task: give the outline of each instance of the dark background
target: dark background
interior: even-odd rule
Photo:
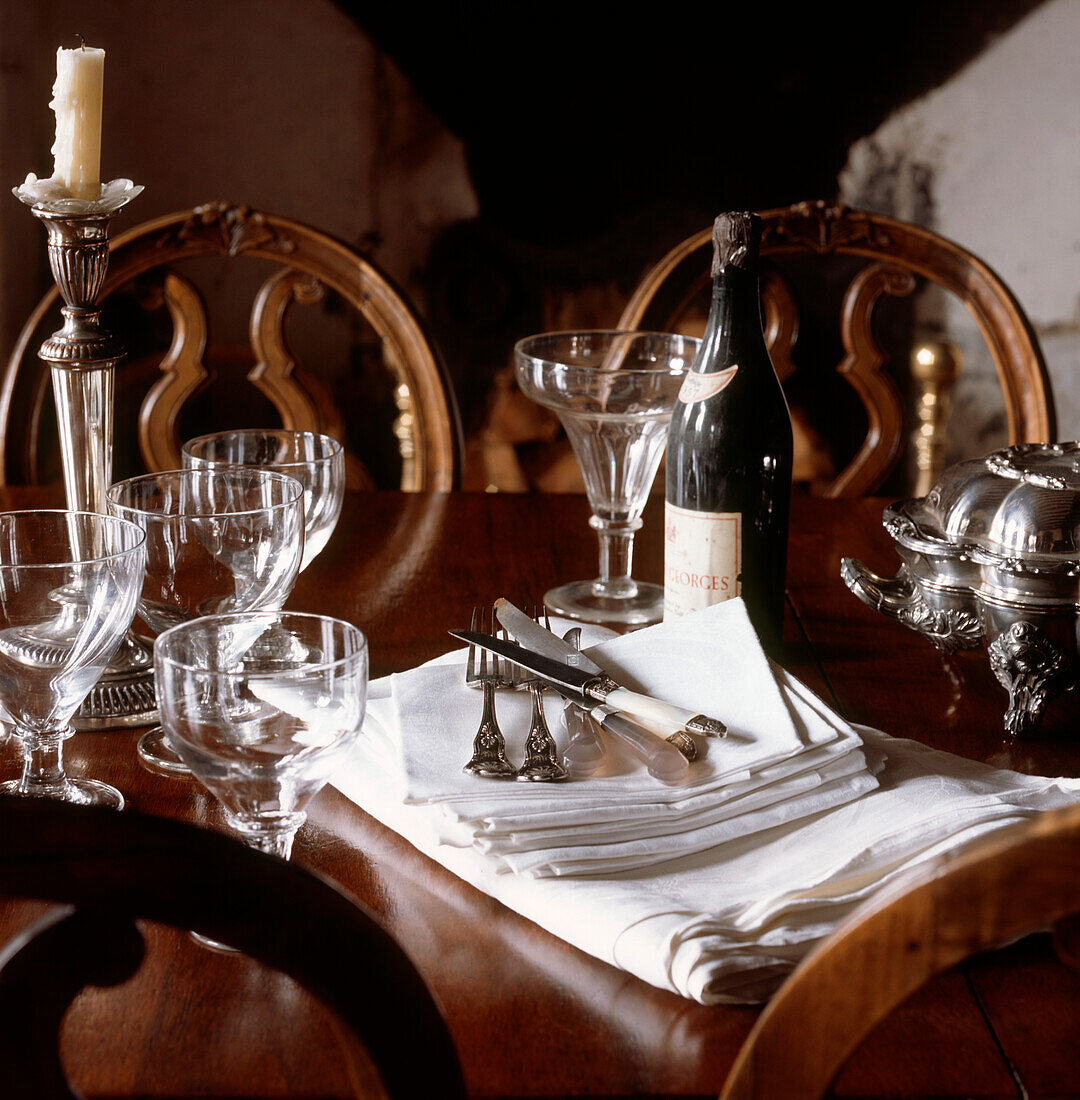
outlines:
[[[425,11],[339,0],[339,4],[399,66],[424,101],[463,142],[481,213],[475,221],[452,227],[435,246],[427,270],[428,317],[457,385],[468,430],[476,427],[491,380],[515,335],[547,328],[614,324],[622,302],[648,267],[677,242],[709,224],[721,209],[776,207],[809,198],[833,198],[851,143],[874,130],[893,110],[943,82],[1042,0],[917,0],[899,4],[817,4],[798,11],[772,4],[657,5],[652,15],[632,14],[627,6],[537,5],[520,8],[448,5]],[[596,286],[610,290],[576,315],[550,307],[559,294],[584,301]]]
[[[343,0],[338,4],[394,59],[420,95],[465,145],[484,220],[529,241],[551,245],[606,233],[647,209],[690,208],[710,216],[721,209],[745,206],[763,208],[811,197],[832,197],[850,143],[873,130],[893,109],[942,82],[1042,0],[919,0],[890,4],[816,4],[799,11],[775,4],[654,5],[666,14],[631,15],[629,6],[613,5],[603,14],[588,5],[537,4],[495,16],[477,6],[445,5],[419,15],[406,5],[371,5]]]

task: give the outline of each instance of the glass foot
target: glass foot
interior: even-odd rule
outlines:
[[[573,620],[601,624],[614,624],[642,626],[660,622],[663,617],[664,590],[662,586],[646,582],[632,582],[631,591],[622,596],[600,594],[596,581],[580,581],[557,587],[545,593],[544,602],[551,612]]]
[[[190,771],[179,756],[166,743],[164,730],[160,725],[148,731],[140,738],[137,748],[138,756],[145,767],[154,772],[175,776],[190,775]]]
[[[21,780],[11,781],[0,784],[0,794],[39,798],[49,798],[81,805],[102,806],[119,810],[123,808],[125,801],[120,791],[108,784],[95,780],[65,778],[62,782],[53,784],[28,784]]]

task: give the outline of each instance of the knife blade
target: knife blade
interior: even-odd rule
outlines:
[[[577,648],[548,630],[504,598],[497,598],[494,604],[495,613],[499,621],[518,642],[530,650],[574,668],[611,680],[605,671]],[[724,723],[704,715],[691,715],[689,724],[684,727],[690,732],[710,737],[722,736],[727,731]],[[609,700],[607,705],[614,709],[636,714],[647,721],[651,713],[643,710],[636,711],[625,705],[620,705]],[[626,691],[616,684],[619,691]]]
[[[562,695],[572,699],[591,710],[598,703],[634,716],[652,728],[668,734],[703,733],[706,727],[717,737],[727,730],[720,721],[621,687],[605,673],[575,667],[533,651],[506,639],[466,630],[450,630],[452,636],[505,658],[531,672]]]
[[[499,621],[517,642],[544,656],[598,676],[605,675],[603,670],[575,646],[544,628],[505,598],[498,598],[494,603],[494,611]]]

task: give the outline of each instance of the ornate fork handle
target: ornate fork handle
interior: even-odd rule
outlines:
[[[532,693],[532,715],[529,732],[525,744],[525,761],[515,777],[521,781],[551,781],[565,778],[568,774],[559,762],[556,744],[547,725],[542,702],[542,686],[534,680],[529,686]]]
[[[464,770],[488,777],[512,777],[516,775],[516,768],[506,759],[504,737],[498,725],[495,713],[494,696],[495,685],[489,680],[482,682],[483,696],[483,710],[481,722],[473,742],[473,753]]]

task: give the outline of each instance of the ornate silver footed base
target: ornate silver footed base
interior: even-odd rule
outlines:
[[[1064,653],[1032,622],[1016,620],[995,637],[988,648],[991,669],[1000,683],[1010,694],[1010,703],[1005,718],[1005,729],[1014,737],[1027,735],[1038,729],[1047,703],[1063,692],[1075,687],[1075,678],[1070,673],[1069,662]]]
[[[152,651],[148,642],[129,632],[106,671],[88,695],[71,723],[79,731],[91,731],[130,728],[151,725],[158,721],[153,675]]]

